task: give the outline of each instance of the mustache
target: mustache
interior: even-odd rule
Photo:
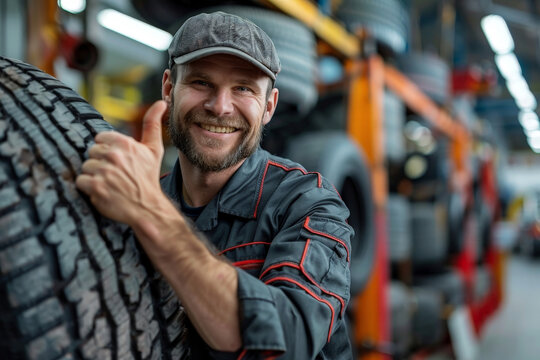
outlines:
[[[248,127],[247,121],[241,116],[217,116],[202,110],[197,109],[189,111],[185,116],[185,122],[188,123],[203,124],[216,126],[231,127],[239,129],[247,129]]]

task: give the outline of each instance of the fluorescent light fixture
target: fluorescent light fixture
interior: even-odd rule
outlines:
[[[535,112],[531,111],[521,111],[519,114],[519,122],[526,132],[527,131],[539,130],[540,128],[540,124],[538,116]]]
[[[98,23],[104,27],[160,51],[167,50],[172,40],[172,35],[165,31],[119,12],[111,9],[104,9],[98,13],[97,18]]]
[[[539,153],[540,151],[540,136],[536,137],[528,137],[527,139],[528,143],[531,148],[535,153]]]
[[[532,139],[536,139],[540,140],[540,129],[536,129],[536,130],[529,131],[525,131],[527,138]]]
[[[505,54],[514,51],[514,43],[511,35],[507,25],[505,21],[501,16],[495,15],[488,15],[481,20],[481,26],[484,33],[492,50],[497,54]]]
[[[517,58],[513,52],[508,54],[500,55],[495,55],[495,62],[500,72],[505,79],[508,80],[518,76],[521,76],[522,72],[521,67]]]
[[[529,138],[527,139],[529,144],[529,145],[534,152],[536,153],[540,153],[540,138],[532,138],[534,139]]]
[[[58,0],[57,3],[59,7],[66,11],[71,13],[76,14],[80,13],[86,9],[86,0]]]
[[[528,92],[530,92],[529,86],[528,85],[525,79],[521,76],[516,76],[507,81],[506,84],[509,91],[514,98],[519,98],[523,96]]]
[[[523,91],[525,92],[519,94],[519,97],[515,97],[514,99],[517,105],[520,110],[532,110],[536,109],[537,105],[537,103],[536,99],[530,90],[526,91]]]

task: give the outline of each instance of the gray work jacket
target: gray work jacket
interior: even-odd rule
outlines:
[[[259,148],[252,156],[247,159],[223,188],[205,208],[196,220],[195,225],[211,242],[220,256],[225,256],[238,270],[238,292],[243,349],[234,355],[214,352],[198,338],[192,338],[191,343],[193,358],[215,358],[260,359],[272,358],[301,360],[306,359],[352,359],[349,337],[344,320],[344,314],[350,295],[350,241],[353,231],[346,222],[349,212],[333,186],[318,173],[309,173],[296,163],[270,154]],[[181,203],[181,172],[177,161],[172,172],[161,179],[163,191],[177,204]]]

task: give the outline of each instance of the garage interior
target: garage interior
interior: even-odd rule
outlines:
[[[143,112],[160,96],[161,76],[167,65],[166,49],[180,23],[195,13],[222,10],[246,17],[264,29],[274,41],[284,67],[275,85],[280,89],[280,105],[262,140],[263,149],[299,162],[308,170],[320,172],[334,183],[352,212],[350,222],[357,232],[353,245],[351,301],[347,310],[355,359],[535,359],[540,353],[540,232],[540,131],[538,100],[540,96],[540,0],[249,0],[223,1],[205,0],[0,0],[0,57],[20,60],[54,76],[88,101],[115,129],[139,139]],[[169,144],[161,169],[167,173],[176,159],[176,149]],[[353,155],[345,152],[344,141],[357,149]],[[334,162],[343,165],[339,171],[330,165]],[[336,157],[328,159],[322,154],[334,152]]]

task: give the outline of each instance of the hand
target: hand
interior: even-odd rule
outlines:
[[[76,179],[76,186],[90,197],[91,202],[103,215],[112,219],[132,226],[156,205],[156,201],[165,196],[162,192],[159,182],[160,168],[164,151],[161,128],[161,121],[167,109],[165,101],[158,101],[149,108],[143,119],[142,140],[138,142],[132,138],[116,132],[101,132],[95,138],[96,144],[89,149],[89,159],[83,163],[82,172]]]

